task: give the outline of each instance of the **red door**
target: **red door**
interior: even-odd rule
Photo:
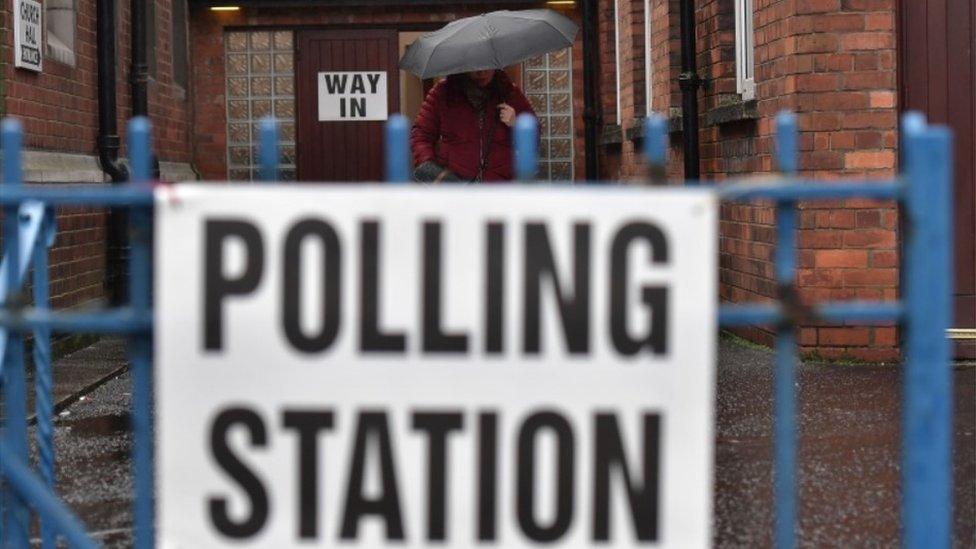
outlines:
[[[976,11],[972,0],[901,0],[900,6],[899,74],[900,78],[900,105],[903,110],[922,110],[932,123],[947,124],[954,132],[955,182],[954,193],[955,327],[971,334],[976,327],[976,92]],[[956,355],[961,358],[976,358],[976,339],[961,339],[956,346]]]
[[[383,121],[319,121],[319,72],[342,71],[385,71],[387,84],[387,107],[390,114],[399,112],[398,42],[396,30],[372,29],[357,30],[312,30],[298,32],[296,56],[297,64],[297,178],[304,181],[380,181],[383,177]]]

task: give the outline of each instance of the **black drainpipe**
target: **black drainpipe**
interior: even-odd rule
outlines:
[[[699,163],[698,103],[697,92],[700,82],[696,67],[695,8],[693,0],[681,0],[680,13],[681,71],[679,82],[682,94],[682,136],[684,152],[684,179],[698,180],[700,178]]]
[[[584,121],[585,175],[586,180],[593,181],[599,179],[598,149],[598,132],[601,122],[601,112],[597,89],[599,85],[598,77],[599,55],[599,26],[597,10],[597,0],[582,0],[583,38],[583,57]]]
[[[116,74],[116,54],[115,49],[116,29],[114,0],[97,0],[97,19],[96,23],[98,96],[98,131],[97,144],[100,166],[114,185],[124,183],[128,178],[128,169],[119,159],[120,141],[117,124]],[[125,298],[127,230],[127,218],[124,209],[113,208],[108,211],[106,242],[106,264],[105,293],[113,305],[121,304]]]
[[[148,116],[148,95],[147,90],[148,74],[146,34],[146,0],[131,0],[130,8],[131,18],[131,72],[130,76],[132,116]]]
[[[148,79],[149,81],[147,54],[147,15],[146,2],[156,0],[131,0],[130,6],[131,16],[131,58],[130,87],[132,116],[149,116],[148,105]],[[153,154],[152,161],[154,176],[158,180],[160,173],[158,158]]]
[[[112,183],[122,183],[128,179],[127,169],[119,162],[120,139],[117,127],[115,35],[116,36],[114,0],[97,0],[97,35],[98,115],[99,130],[97,143],[100,164],[103,170],[111,179]]]

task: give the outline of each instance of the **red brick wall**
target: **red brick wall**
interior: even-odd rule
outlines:
[[[708,79],[708,86],[699,92],[700,110],[701,171],[703,178],[722,180],[730,176],[771,173],[774,169],[772,137],[775,113],[786,108],[798,113],[801,175],[830,179],[859,176],[889,177],[896,169],[896,89],[894,0],[798,0],[794,2],[755,0],[755,69],[757,118],[709,126],[707,114],[717,107],[739,101],[735,85],[733,1],[727,0],[700,0],[696,5],[698,75]],[[897,213],[892,203],[861,200],[801,203],[799,240],[798,279],[802,300],[895,299],[898,285]],[[720,247],[721,299],[736,302],[766,300],[776,295],[773,279],[774,213],[768,205],[722,205]],[[678,1],[652,0],[653,107],[657,112],[671,112],[681,104],[676,83],[680,65]],[[808,326],[800,331],[802,350],[829,358],[853,358],[883,361],[897,358],[894,327],[836,327]],[[639,173],[639,159],[631,155],[625,142],[618,155],[619,173],[625,176]],[[671,174],[681,175],[681,134],[672,136]],[[769,331],[749,328],[742,334],[769,343]],[[636,99],[625,86],[621,103],[632,104]],[[623,18],[621,32],[627,32],[634,22]],[[625,47],[644,47],[621,40]]]
[[[249,8],[234,12],[214,12],[203,8],[190,9],[191,73],[195,93],[193,99],[197,122],[197,130],[193,135],[194,164],[204,179],[224,180],[227,176],[227,153],[224,51],[224,31],[229,28],[263,27],[294,28],[314,26],[339,28],[379,26],[389,26],[413,30],[434,29],[458,18],[474,15],[492,9],[490,4],[473,7],[446,6],[433,9],[429,6],[411,7],[406,4],[389,10],[377,10],[360,7],[331,8],[327,7],[274,8]],[[585,168],[583,138],[582,38],[580,34],[573,48],[573,76],[575,152],[575,169],[577,178],[583,178]],[[571,10],[562,12],[579,22],[578,14]]]
[[[4,115],[20,118],[24,128],[24,145],[26,149],[96,156],[97,110],[96,0],[78,0],[76,4],[75,66],[69,66],[47,57],[43,60],[43,72],[39,73],[14,68],[11,62],[13,42],[11,10],[12,2],[5,2],[0,10],[4,26],[0,68],[4,82]],[[51,303],[58,307],[71,307],[103,297],[106,274],[105,258],[106,212],[91,208],[59,208],[57,213],[58,233],[51,255]],[[154,135],[157,153],[162,160],[188,162],[190,157],[189,147],[190,113],[187,92],[172,85],[170,31],[170,0],[156,0],[157,64],[157,75],[149,84],[150,113],[155,129]],[[117,83],[119,132],[124,136],[125,122],[131,112],[129,100],[129,15],[127,2],[119,2],[117,21]]]
[[[620,148],[621,162],[619,178],[628,179],[639,177],[642,173],[642,165],[636,155],[639,151],[635,150],[634,142],[626,138],[627,132],[630,128],[641,123],[640,120],[646,115],[645,89],[644,4],[643,0],[618,0],[619,11],[617,21],[619,31],[620,65],[621,76],[620,81],[621,129],[623,138]]]
[[[9,2],[3,5],[3,20],[5,24],[3,50],[3,77],[6,82],[4,114],[20,118],[25,127],[25,148],[94,155],[96,151],[97,119],[96,0],[78,0],[76,4],[75,67],[45,57],[42,74],[15,68],[9,61],[12,57],[13,37]],[[188,162],[189,158],[190,113],[187,92],[172,83],[170,31],[170,0],[156,0],[157,74],[149,82],[150,113],[155,129],[154,134],[157,152],[162,160]],[[118,122],[121,134],[130,115],[129,87],[130,61],[129,6],[127,2],[119,2],[117,21],[117,66]]]

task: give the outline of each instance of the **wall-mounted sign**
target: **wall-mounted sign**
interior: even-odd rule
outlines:
[[[584,547],[704,548],[710,544],[716,326],[717,201],[706,190],[495,187],[263,186],[186,184],[158,191],[156,206],[156,355],[158,546],[166,548],[218,547]]]
[[[387,73],[383,71],[366,71],[362,72],[344,71],[318,73],[318,121],[381,121],[388,119]]]
[[[42,71],[42,42],[43,38],[42,13],[42,4],[35,0],[14,0],[14,55],[15,67],[36,71]]]

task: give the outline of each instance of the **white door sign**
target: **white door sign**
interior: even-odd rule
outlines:
[[[318,72],[318,105],[319,121],[379,121],[388,119],[387,73],[383,71],[332,71],[334,72]]]

